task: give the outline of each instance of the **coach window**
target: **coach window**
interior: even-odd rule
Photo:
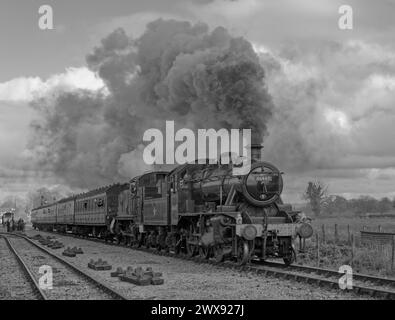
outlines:
[[[162,190],[163,184],[162,186],[163,179],[158,179],[157,184],[156,182],[157,190],[158,194],[162,195]]]
[[[132,196],[135,196],[137,192],[137,189],[136,182],[132,182],[130,185],[130,191]]]
[[[124,196],[122,193],[119,197],[119,204],[120,208],[122,208],[123,210],[124,204]]]
[[[171,192],[176,193],[177,189],[177,187],[176,180],[177,180],[175,175],[173,175],[170,179],[170,184]]]
[[[101,198],[99,198],[97,202],[97,206],[101,208],[102,207],[104,207],[104,200]]]
[[[149,180],[151,180],[149,184],[147,184],[144,188],[144,199],[153,199],[162,197],[161,190],[161,186],[160,188],[161,183],[161,179],[157,179],[155,184],[154,185],[155,180],[151,179]]]

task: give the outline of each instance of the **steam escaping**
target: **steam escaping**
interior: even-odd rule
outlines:
[[[145,32],[140,38],[132,39],[121,29],[116,30],[103,40],[87,58],[88,67],[99,75],[106,85],[105,90],[91,91],[58,92],[35,101],[33,105],[40,114],[40,119],[32,124],[33,134],[30,144],[31,154],[38,165],[52,171],[72,187],[87,188],[129,178],[146,168],[141,162],[141,144],[144,131],[150,128],[164,129],[165,120],[175,120],[176,126],[193,129],[204,128],[251,128],[254,134],[261,139],[267,134],[267,123],[272,114],[273,104],[265,84],[265,73],[251,44],[245,39],[232,37],[225,28],[219,27],[210,32],[207,25],[200,23],[193,25],[188,22],[169,20],[158,20],[148,24]]]
[[[72,195],[72,191],[68,188],[64,186],[59,185],[55,185],[50,188],[43,187],[36,190],[28,192],[27,197],[26,204],[27,212],[34,208],[36,208],[42,205],[50,204],[61,199]]]
[[[0,212],[10,211],[15,213],[14,219],[17,220],[21,218],[26,221],[28,218],[29,212],[34,208],[36,208],[42,205],[49,204],[66,197],[72,195],[72,190],[65,186],[61,185],[53,185],[49,188],[43,187],[38,189],[34,191],[30,191],[24,196],[6,196],[0,203]],[[81,190],[73,190],[75,192]]]

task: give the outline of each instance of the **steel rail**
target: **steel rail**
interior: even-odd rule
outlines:
[[[21,267],[23,271],[26,275],[29,281],[29,282],[33,284],[34,289],[37,293],[39,300],[48,300],[48,298],[45,293],[41,289],[35,278],[33,274],[23,259],[12,245],[9,240],[5,235],[0,235],[0,237],[4,239],[9,249],[15,257]]]
[[[310,266],[306,266],[295,264],[289,266],[285,266],[285,265],[277,262],[269,261],[262,262],[252,261],[253,263],[262,264],[273,267],[285,269],[290,271],[294,270],[295,271],[300,271],[310,273],[315,273],[330,276],[339,276],[339,272],[335,270],[331,269]],[[395,279],[391,278],[387,278],[358,273],[353,273],[352,276],[354,280],[359,280],[361,281],[374,283],[378,285],[387,285],[395,288]]]
[[[80,275],[86,279],[97,287],[117,300],[129,300],[126,296],[114,289],[105,284],[95,277],[85,272],[85,271],[56,254],[52,252],[23,235],[13,233],[9,235],[16,236],[22,238],[43,252],[47,254],[61,263],[65,265],[76,273]]]

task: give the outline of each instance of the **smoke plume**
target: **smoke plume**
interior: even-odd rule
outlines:
[[[69,186],[87,188],[120,180],[126,180],[147,168],[141,162],[141,144],[144,131],[150,128],[164,129],[165,120],[175,120],[176,126],[193,129],[204,128],[251,128],[258,137],[263,138],[267,133],[267,123],[272,114],[273,104],[265,84],[265,73],[251,44],[243,38],[232,37],[225,28],[219,27],[210,31],[207,25],[200,23],[193,25],[188,22],[158,20],[148,24],[145,33],[137,39],[130,38],[121,28],[116,30],[104,39],[86,58],[88,67],[99,75],[107,87],[97,92],[82,90],[71,92],[56,92],[32,103],[40,115],[40,119],[32,124],[33,132],[30,148],[35,159],[40,166],[51,170]]]

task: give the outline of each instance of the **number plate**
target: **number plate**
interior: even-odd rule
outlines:
[[[278,236],[294,236],[296,233],[296,227],[294,224],[288,223],[290,224],[268,224],[268,231],[276,231]]]

